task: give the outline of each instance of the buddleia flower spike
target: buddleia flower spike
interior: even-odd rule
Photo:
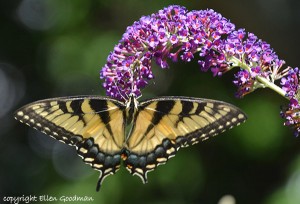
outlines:
[[[114,50],[109,56],[107,62],[100,72],[100,78],[104,80],[103,86],[106,90],[107,95],[120,99],[120,93],[117,92],[117,85],[121,91],[121,94],[133,92],[135,96],[141,95],[141,91],[154,77],[150,67],[153,60],[157,65],[164,69],[169,67],[168,61],[176,62],[180,60],[187,62],[198,59],[199,69],[204,72],[211,71],[214,77],[219,77],[233,69],[238,69],[233,81],[237,88],[236,97],[241,98],[259,88],[269,88],[289,100],[289,107],[281,110],[281,116],[286,119],[285,125],[294,127],[296,136],[300,132],[299,125],[299,96],[298,92],[299,86],[299,68],[284,67],[285,61],[280,59],[268,43],[260,39],[254,34],[246,31],[242,28],[237,29],[234,24],[220,14],[210,9],[189,11],[184,7],[176,5],[171,5],[151,15],[142,17],[131,26],[128,27],[119,43],[115,46]],[[132,81],[124,79],[128,74],[128,70],[133,70],[134,76]],[[132,83],[134,84],[134,90],[131,89]]]

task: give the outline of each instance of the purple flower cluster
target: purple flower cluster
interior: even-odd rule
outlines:
[[[293,69],[289,69],[289,71],[287,75],[281,79],[281,81],[282,89],[286,92],[286,96],[289,100],[290,103],[289,103],[288,107],[281,111],[281,116],[286,119],[284,125],[294,127],[295,131],[295,135],[298,136],[300,132],[300,111],[299,96],[298,91],[299,89],[300,71],[297,67]]]
[[[239,29],[228,36],[226,43],[225,51],[226,55],[228,61],[234,60],[238,60],[239,64],[233,65],[242,68],[235,76],[234,84],[238,87],[237,97],[242,97],[247,94],[253,91],[257,88],[264,87],[264,85],[260,83],[256,80],[258,76],[264,78],[273,83],[276,80],[282,77],[283,72],[281,70],[282,65],[284,65],[284,61],[279,59],[275,52],[271,49],[269,44],[259,39],[252,33],[246,33],[243,29]]]
[[[246,70],[241,70],[236,74],[235,75],[235,80],[233,80],[233,83],[238,87],[239,87],[237,92],[236,93],[236,97],[241,98],[245,95],[251,92],[256,88],[254,84],[256,83],[256,76],[262,73],[260,67],[255,67],[250,69],[252,70],[249,72]]]
[[[253,90],[253,83],[256,74],[275,81],[277,76],[273,74],[282,66],[284,62],[280,60],[267,43],[260,40],[253,33],[246,33],[244,29],[235,30],[235,26],[228,20],[212,10],[187,11],[184,7],[174,5],[166,8],[150,16],[145,16],[128,28],[120,41],[115,47],[113,52],[108,56],[107,63],[101,71],[101,78],[105,80],[103,85],[109,96],[120,99],[126,99],[131,93],[138,97],[141,95],[141,89],[145,87],[154,76],[151,70],[151,64],[152,58],[162,68],[168,67],[167,58],[175,62],[179,59],[187,62],[191,61],[196,53],[199,55],[198,63],[202,71],[212,70],[214,76],[220,76],[232,66],[240,66],[232,63],[232,59],[237,60],[249,67],[248,71],[244,69],[236,75],[235,83],[239,88],[237,96],[243,96]]]
[[[137,97],[141,95],[141,89],[145,87],[154,76],[151,70],[151,64],[152,58],[162,68],[168,68],[167,58],[175,62],[179,59],[188,62],[194,58],[194,54],[198,51],[200,57],[199,64],[202,70],[207,70],[211,68],[215,75],[220,75],[228,66],[224,54],[218,51],[224,49],[224,36],[228,35],[234,31],[235,26],[219,14],[212,10],[188,11],[183,7],[172,5],[149,16],[144,16],[138,21],[128,28],[120,41],[115,47],[108,57],[107,62],[100,72],[100,78],[104,80],[103,86],[106,90],[107,95],[119,99],[127,99],[131,93]]]
[[[280,60],[269,44],[260,39],[252,33],[247,32],[243,29],[235,29],[235,25],[215,11],[211,10],[188,11],[183,7],[175,5],[171,5],[151,15],[142,17],[131,26],[128,27],[122,38],[107,58],[107,62],[100,72],[100,78],[104,80],[103,85],[106,90],[107,95],[117,99],[126,101],[132,95],[136,97],[141,96],[141,89],[145,87],[154,76],[152,72],[151,65],[153,60],[162,68],[168,68],[168,60],[176,62],[180,59],[188,63],[196,57],[201,71],[206,71],[210,70],[214,76],[221,76],[226,72],[236,67],[241,69],[235,75],[233,82],[238,88],[236,96],[240,98],[253,91],[258,88],[263,88],[267,87],[272,89],[284,96],[290,101],[289,107],[286,111],[282,111],[281,115],[286,119],[285,125],[291,125],[295,127],[297,132],[300,132],[300,117],[298,113],[300,109],[298,93],[300,72],[298,68],[294,69],[290,67],[283,70],[284,61]],[[275,84],[281,78],[281,87]]]

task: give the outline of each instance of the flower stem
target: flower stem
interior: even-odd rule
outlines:
[[[274,83],[270,81],[264,77],[260,76],[256,76],[256,80],[260,83],[264,85],[264,87],[267,87],[273,90],[282,96],[289,100],[288,96],[287,98],[286,96],[286,92]],[[244,63],[239,59],[235,57],[231,57],[230,61],[234,63],[233,64],[234,67],[238,67],[247,71],[250,73],[252,72],[251,69],[248,65]]]
[[[273,90],[282,96],[289,100],[290,99],[286,97],[286,95],[285,91],[280,88],[280,87],[266,79],[266,78],[259,76],[256,77],[257,81],[258,81],[263,84],[267,87]]]

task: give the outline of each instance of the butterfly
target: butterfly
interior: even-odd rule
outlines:
[[[143,183],[147,183],[147,173],[153,170],[159,165],[166,163],[170,158],[174,156],[180,148],[195,144],[225,131],[245,121],[247,117],[240,109],[230,104],[220,101],[207,99],[187,97],[177,97],[173,96],[165,97],[158,97],[139,102],[134,96],[130,96],[125,102],[108,97],[96,96],[72,96],[46,99],[27,104],[15,112],[15,118],[21,122],[38,130],[60,141],[72,146],[76,147],[78,155],[88,164],[100,172],[96,190],[99,190],[104,179],[108,176],[114,174],[119,170],[122,160],[125,167],[132,175],[136,175],[140,177]]]

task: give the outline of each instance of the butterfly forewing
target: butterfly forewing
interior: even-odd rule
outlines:
[[[16,119],[32,127],[41,131],[50,136],[67,144],[76,146],[78,154],[82,157],[85,162],[89,164],[94,168],[100,171],[100,175],[98,189],[102,181],[106,176],[114,173],[119,169],[121,157],[121,152],[125,137],[125,105],[121,102],[106,97],[90,96],[79,96],[77,97],[70,97],[56,98],[38,101],[27,105],[16,111],[15,116]]]
[[[125,164],[128,170],[133,174],[137,175],[142,179],[144,183],[147,182],[147,172],[153,170],[157,165],[165,163],[170,157],[174,156],[180,147],[185,147],[207,139],[235,126],[246,120],[246,116],[241,110],[234,106],[224,102],[205,99],[182,97],[161,97],[141,102],[136,113],[133,127],[126,143],[128,149]]]

